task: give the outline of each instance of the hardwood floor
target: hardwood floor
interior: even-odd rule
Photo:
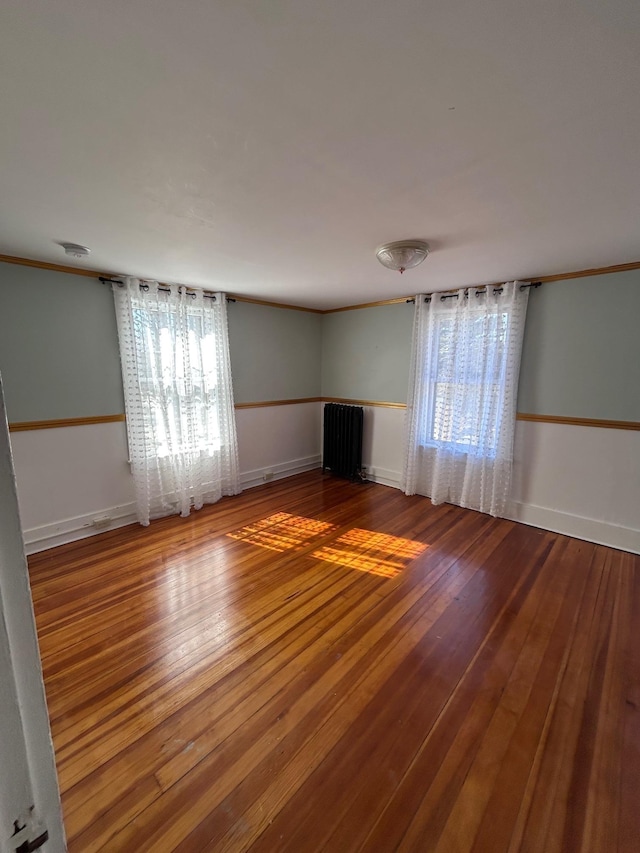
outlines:
[[[536,851],[640,851],[640,557],[399,493],[383,486],[352,484],[313,472],[249,491],[192,515],[114,531],[31,557],[30,570],[70,851],[318,851]]]

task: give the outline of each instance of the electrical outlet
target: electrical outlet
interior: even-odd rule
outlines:
[[[273,479],[274,475],[273,471],[265,471],[263,475],[263,480],[266,482],[270,481]]]
[[[111,516],[107,515],[93,518],[91,524],[95,529],[101,530],[106,528],[110,526],[113,520]]]

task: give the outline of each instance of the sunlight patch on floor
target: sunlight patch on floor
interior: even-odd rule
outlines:
[[[279,552],[306,545],[317,536],[324,536],[336,529],[336,525],[304,517],[296,516],[286,513],[280,512],[233,532],[227,534],[228,537]]]
[[[364,529],[354,528],[334,541],[313,552],[311,556],[324,561],[384,577],[392,578],[399,574],[406,565],[422,553],[428,546],[424,543]]]
[[[424,543],[370,530],[354,528],[332,541],[326,543],[311,553],[312,557],[330,563],[388,578],[394,577],[429,546]],[[338,529],[336,525],[308,518],[280,512],[227,534],[231,538],[278,552],[306,546],[317,537],[325,537]]]

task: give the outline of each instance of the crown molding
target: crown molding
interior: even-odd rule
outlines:
[[[404,303],[414,300],[415,294],[370,302],[351,305],[328,309],[319,309],[291,304],[252,298],[232,293],[225,293],[230,299],[241,302],[291,310],[296,310],[321,315],[380,306]],[[544,276],[535,276],[517,279],[524,283],[539,282],[543,283],[629,271],[640,269],[640,260],[627,263]],[[91,278],[112,277],[116,274],[13,256],[0,254],[0,262],[78,275]],[[453,293],[465,287],[497,287],[504,283],[505,282],[478,283],[438,292],[443,293]]]
[[[516,279],[524,284],[536,282],[547,283],[585,277],[630,271],[640,269],[640,260],[623,264],[611,265],[606,267],[594,268],[545,276],[534,276]],[[326,309],[320,313],[327,314],[372,307],[402,303],[413,302],[415,298],[415,294],[407,296],[373,302],[350,305],[332,309]],[[467,287],[500,287],[505,281],[489,283],[479,283],[472,285],[463,285],[457,288],[437,292],[443,294],[454,293]]]

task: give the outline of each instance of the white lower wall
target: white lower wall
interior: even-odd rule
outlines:
[[[640,553],[640,432],[520,421],[516,428],[514,476],[509,517],[525,523],[634,552]],[[93,519],[110,515],[112,528],[135,521],[132,481],[127,460],[126,430],[123,422],[13,433],[11,437],[23,529],[28,553],[94,534]],[[243,489],[320,466],[322,403],[240,409],[236,412],[241,476]],[[363,462],[370,480],[399,488],[402,467],[402,448],[405,410],[365,406]]]
[[[118,422],[18,432],[10,434],[18,491],[19,506],[27,554],[100,532],[91,525],[94,518],[109,515],[112,519],[111,528],[135,521],[132,480],[129,466],[125,423]]]
[[[267,479],[278,479],[320,466],[320,416],[321,402],[299,404],[241,409],[236,411],[237,432],[242,486],[247,488],[261,484]]]
[[[640,432],[537,422],[518,421],[516,425],[512,495],[508,516],[513,520],[640,554]],[[366,406],[363,460],[369,479],[396,487],[400,485],[405,410]]]
[[[402,454],[405,410],[381,407],[364,407],[363,465],[366,469],[366,477],[372,481],[399,488],[403,463]]]
[[[635,431],[535,422],[517,421],[514,453],[514,473],[510,517],[518,521],[640,554],[640,431]]]
[[[125,423],[100,424],[18,432],[10,434],[17,482],[21,518],[27,553],[32,553],[136,521],[133,486],[128,459]],[[294,405],[241,409],[236,412],[242,487],[247,488],[263,483],[267,479],[275,479],[320,466],[319,402]],[[107,516],[112,520],[104,527],[96,528],[92,521]]]

